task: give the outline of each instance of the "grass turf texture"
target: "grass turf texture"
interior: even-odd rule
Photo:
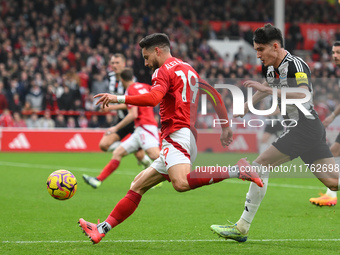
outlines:
[[[110,153],[0,153],[1,186],[0,213],[0,254],[308,254],[339,254],[340,246],[340,224],[339,205],[332,207],[317,207],[309,203],[308,199],[326,190],[316,178],[272,178],[263,202],[253,222],[250,234],[246,243],[239,243],[219,238],[210,231],[210,224],[224,224],[228,220],[237,221],[243,210],[245,196],[250,183],[233,179],[185,193],[177,193],[168,182],[162,188],[151,190],[143,197],[138,209],[129,219],[108,233],[101,243],[93,245],[81,231],[77,223],[80,217],[92,222],[105,219],[115,205],[126,193],[133,178],[142,168],[136,164],[136,159],[130,155],[122,161],[118,170],[112,175],[96,190],[84,183],[81,174],[97,175],[110,158]],[[69,170],[78,178],[78,189],[74,197],[66,201],[59,201],[51,198],[46,189],[46,178],[55,170],[63,168]],[[197,164],[204,164],[218,162],[236,163],[244,154],[199,154]],[[247,155],[249,160],[255,159],[256,154]],[[301,164],[300,160],[294,160],[293,164]]]

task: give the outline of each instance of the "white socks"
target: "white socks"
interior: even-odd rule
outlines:
[[[327,195],[334,198],[337,197],[337,191],[333,191],[329,189],[327,189],[326,195]]]
[[[326,194],[332,197],[337,197],[337,191],[332,191],[328,189]],[[338,165],[337,169],[339,169],[340,167],[340,157],[335,157],[335,164]],[[340,173],[339,171],[338,184],[338,192],[340,189]]]
[[[255,183],[251,182],[249,190],[246,196],[245,208],[241,217],[239,221],[236,223],[238,228],[242,234],[247,234],[249,230],[250,226],[251,223],[259,207],[262,200],[265,195],[267,188],[269,176],[269,172],[263,172],[262,168],[261,167],[258,163],[254,161],[252,165],[253,166],[257,167],[259,170],[259,175],[260,177],[263,181],[264,186],[262,188],[258,187]]]
[[[108,231],[112,229],[111,225],[109,224],[105,221],[103,222],[98,224],[97,226],[98,232],[102,234],[106,234]]]
[[[148,168],[152,163],[153,162],[149,156],[145,154],[143,158],[140,162],[142,163],[145,168]]]

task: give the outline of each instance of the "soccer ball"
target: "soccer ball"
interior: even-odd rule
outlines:
[[[57,170],[50,174],[50,175],[47,180],[47,189],[50,195],[56,199],[61,200],[65,200],[70,198],[73,196],[77,189],[77,181],[74,175],[70,172],[66,170]]]

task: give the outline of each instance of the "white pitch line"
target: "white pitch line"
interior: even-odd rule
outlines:
[[[9,166],[19,167],[26,168],[31,168],[48,169],[52,170],[53,169],[67,169],[71,171],[77,171],[90,172],[94,172],[99,173],[101,169],[88,168],[76,167],[72,166],[68,166],[62,165],[64,166],[52,165],[32,164],[26,163],[8,162],[0,161],[0,165]],[[136,174],[136,172],[131,172],[132,169],[125,168],[124,171],[125,172],[115,172],[115,174],[131,175],[135,176]]]
[[[79,171],[86,172],[99,173],[100,169],[88,168],[83,168],[68,166],[49,165],[35,164],[24,163],[10,162],[0,161],[0,165],[9,166],[28,168],[53,169],[67,169],[71,171]],[[323,186],[314,186],[286,184],[274,183],[269,181],[268,187],[281,187],[286,188],[301,189],[305,189],[318,190],[324,188]],[[133,172],[134,169],[128,168],[123,169],[125,170],[120,171],[116,171],[115,174],[134,176],[138,173],[137,172]],[[249,182],[245,182],[238,180],[226,180],[223,182],[227,183],[240,184],[249,185]],[[271,179],[272,180],[275,178]]]
[[[170,243],[184,243],[189,242],[187,243],[202,242],[226,242],[226,240],[220,239],[216,239],[212,240],[209,239],[205,240],[104,240],[100,242],[104,243],[102,242],[109,243]],[[339,242],[340,240],[340,239],[248,239],[247,243],[254,242],[326,242]],[[69,240],[52,240],[48,241],[47,240],[43,241],[1,241],[0,243],[7,244],[5,243],[12,244],[28,244],[49,243],[82,243],[89,242],[89,240],[73,240],[75,241]],[[230,241],[232,240],[228,240],[228,242]]]

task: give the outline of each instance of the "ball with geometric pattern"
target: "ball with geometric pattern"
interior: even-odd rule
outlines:
[[[52,173],[49,176],[47,180],[47,189],[50,195],[56,199],[61,200],[66,200],[71,198],[75,193],[77,189],[77,181],[75,177],[70,171],[64,170],[57,170]]]

